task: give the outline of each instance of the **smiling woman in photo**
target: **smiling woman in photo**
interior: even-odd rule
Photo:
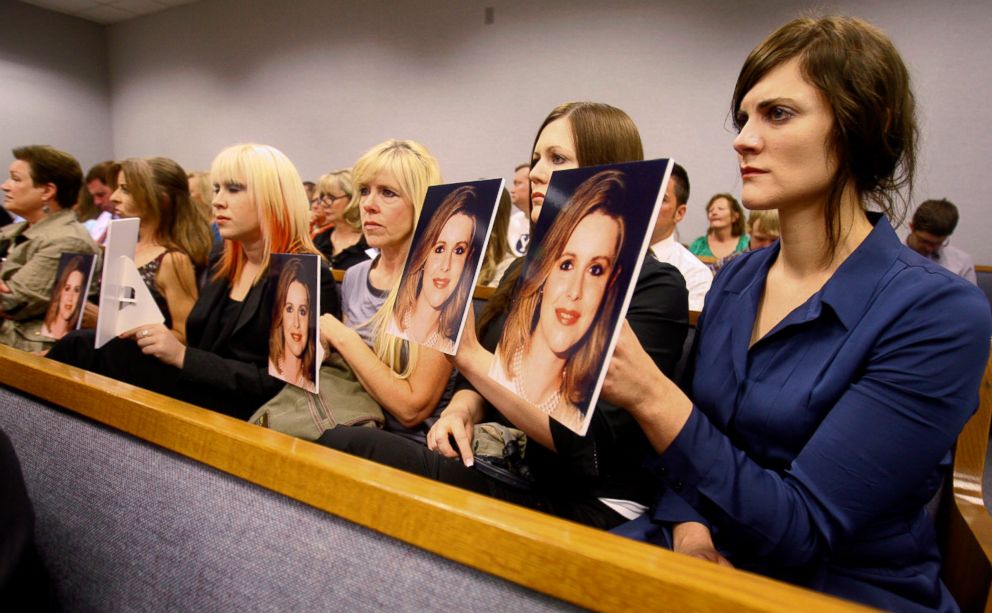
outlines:
[[[523,277],[520,293],[504,327],[492,373],[493,377],[544,412],[574,429],[578,429],[584,419],[584,407],[598,371],[596,367],[607,345],[619,303],[616,280],[620,270],[617,260],[622,248],[625,232],[625,223],[619,211],[626,191],[623,172],[604,170],[583,182],[564,206],[553,222]]]
[[[86,261],[83,256],[73,256],[67,263],[60,273],[41,330],[43,336],[56,340],[61,338],[70,331],[75,329],[83,303],[85,299],[82,295],[87,274],[84,268]]]
[[[394,311],[393,328],[411,340],[446,353],[452,353],[465,305],[471,296],[473,274],[477,266],[480,223],[475,206],[478,192],[470,185],[457,188],[445,197],[410,257],[410,276],[401,284]]]
[[[315,348],[310,336],[311,310],[313,302],[312,291],[303,273],[303,262],[296,257],[287,261],[279,275],[273,307],[272,329],[269,342],[269,374],[311,392],[315,391],[314,373],[316,356]]]

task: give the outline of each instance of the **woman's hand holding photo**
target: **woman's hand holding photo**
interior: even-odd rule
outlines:
[[[628,322],[624,321],[619,339],[609,365],[602,390],[602,398],[613,405],[623,407],[634,416],[645,432],[656,451],[663,453],[682,429],[692,410],[692,404],[688,397],[667,377],[659,371],[634,334]]]

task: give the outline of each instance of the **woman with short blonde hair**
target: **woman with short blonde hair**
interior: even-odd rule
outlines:
[[[319,196],[317,206],[321,207],[328,227],[314,236],[314,242],[318,249],[330,261],[332,269],[345,270],[358,263],[370,259],[367,251],[369,247],[363,235],[359,208],[359,198],[355,195],[351,169],[342,169],[322,175],[318,180]]]

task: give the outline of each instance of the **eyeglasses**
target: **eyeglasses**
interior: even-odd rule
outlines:
[[[336,201],[343,198],[351,198],[346,194],[335,196],[328,194],[321,194],[319,200],[323,205],[330,206]]]

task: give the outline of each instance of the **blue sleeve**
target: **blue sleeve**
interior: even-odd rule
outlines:
[[[956,285],[949,294],[933,296],[891,319],[865,359],[860,375],[849,385],[789,466],[783,469],[764,468],[745,454],[695,406],[685,427],[657,462],[656,474],[688,504],[731,540],[731,548],[787,566],[800,566],[828,555],[833,548],[915,494],[951,447],[964,424],[977,407],[979,385],[988,356],[992,322],[988,306],[980,292],[968,292]]]

